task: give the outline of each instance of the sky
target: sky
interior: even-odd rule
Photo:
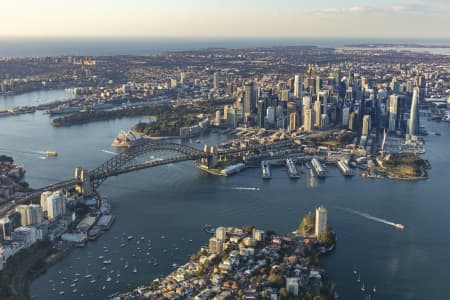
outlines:
[[[300,37],[427,38],[450,38],[450,0],[401,0],[397,1],[379,0],[334,0],[163,0],[0,0],[0,37],[187,37],[201,37],[230,38],[253,37],[259,38],[270,37],[287,38]]]

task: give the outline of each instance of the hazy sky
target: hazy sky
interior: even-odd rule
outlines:
[[[406,37],[439,37],[450,38],[450,0],[401,0],[397,1],[379,0],[335,0],[220,0],[112,0],[0,0],[0,36],[101,36],[110,37],[114,36],[193,37]]]

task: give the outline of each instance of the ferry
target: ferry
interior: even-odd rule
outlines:
[[[133,146],[137,144],[139,140],[131,131],[127,132],[121,130],[115,138],[112,144],[113,147],[129,147]]]
[[[58,153],[55,151],[54,151],[49,150],[45,151],[46,156],[50,157],[54,157],[58,156]]]
[[[395,227],[401,230],[405,229],[404,228],[404,225],[403,224],[399,224],[397,223],[393,225],[395,226]]]

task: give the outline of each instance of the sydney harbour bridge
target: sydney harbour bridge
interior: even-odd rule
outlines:
[[[10,202],[0,207],[0,215],[2,215],[17,205],[26,203],[39,197],[42,192],[46,191],[67,190],[75,188],[81,193],[86,196],[94,194],[98,188],[104,181],[110,177],[149,168],[185,161],[196,161],[208,168],[215,168],[218,158],[232,157],[236,157],[256,152],[261,153],[268,153],[275,150],[292,146],[292,141],[281,141],[276,143],[256,145],[237,149],[229,149],[218,151],[216,147],[205,145],[205,149],[201,150],[188,146],[179,144],[160,141],[153,141],[149,139],[141,139],[137,144],[124,150],[108,160],[96,168],[89,171],[82,168],[76,168],[74,178],[62,181],[37,189],[32,192],[16,197]]]

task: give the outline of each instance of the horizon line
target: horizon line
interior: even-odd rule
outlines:
[[[185,40],[202,39],[214,40],[229,39],[242,39],[265,40],[278,40],[301,39],[360,39],[367,40],[376,39],[374,40],[383,39],[389,40],[394,39],[403,41],[406,40],[450,40],[450,36],[446,37],[442,36],[430,37],[431,36],[423,37],[377,36],[205,36],[146,36],[142,35],[132,36],[116,35],[112,36],[108,35],[50,35],[39,35],[35,36],[21,35],[14,36],[6,35],[0,35],[0,39],[100,39],[173,39],[181,39]]]

